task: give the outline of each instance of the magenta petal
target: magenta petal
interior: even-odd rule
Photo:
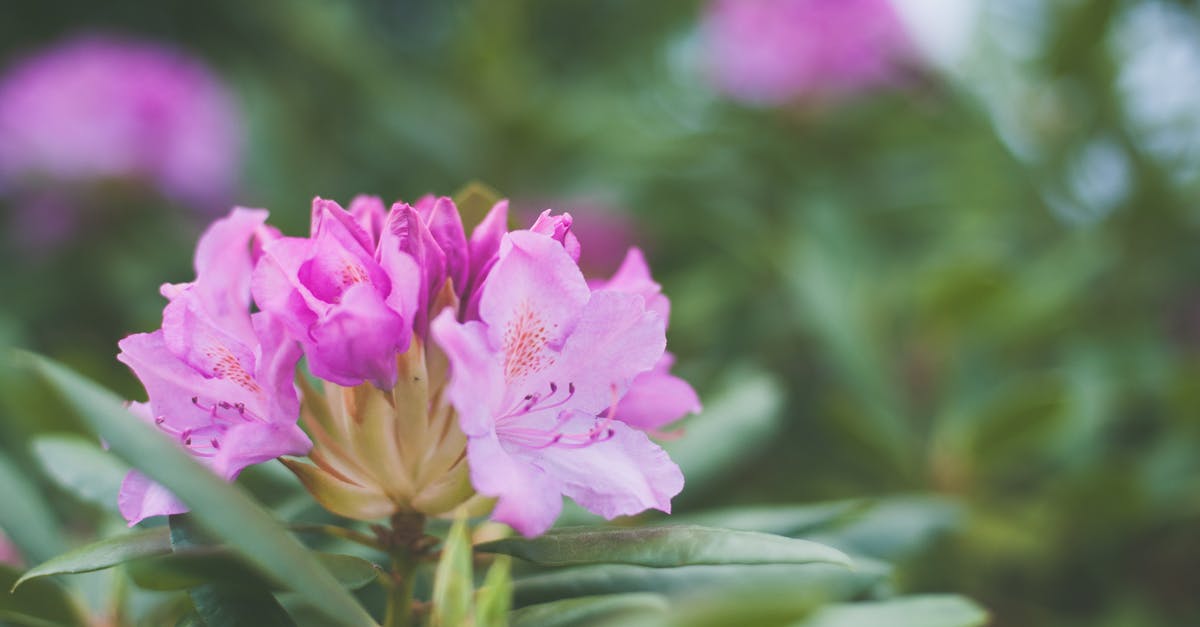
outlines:
[[[421,272],[419,299],[416,310],[414,325],[418,334],[423,334],[428,326],[428,305],[442,288],[446,278],[446,257],[418,213],[409,205],[398,203],[392,206],[380,245],[380,254],[393,254],[397,251],[405,253],[415,261]]]
[[[310,367],[314,375],[341,385],[352,386],[366,380],[383,389],[391,388],[396,382],[396,354],[408,348],[411,329],[397,313],[388,308],[373,286],[366,284],[355,284],[345,291],[340,303],[331,309],[329,315],[315,324],[310,330],[308,341],[303,342]]]
[[[428,213],[421,213],[433,238],[445,256],[446,276],[452,280],[456,291],[465,289],[469,269],[468,246],[464,229],[458,210],[451,199],[447,197],[439,197],[430,206]]]
[[[370,236],[352,215],[335,202],[317,197],[313,199],[311,228],[310,233],[314,240],[329,236],[348,251],[357,256],[369,256],[375,247],[374,242]]]
[[[347,210],[372,241],[378,242],[386,219],[387,211],[381,199],[375,196],[359,195],[352,200]]]
[[[193,284],[197,301],[214,323],[230,334],[244,338],[251,335],[247,313],[250,297],[250,288],[253,265],[251,246],[256,234],[263,229],[267,214],[265,210],[235,208],[227,217],[217,220],[207,229],[198,242],[194,262],[197,278]],[[164,295],[172,292],[170,288],[164,287]]]
[[[469,270],[465,285],[461,287],[463,302],[463,320],[477,319],[479,303],[482,293],[483,284],[497,260],[501,240],[508,229],[508,200],[501,200],[495,204],[484,218],[472,232],[468,243],[469,255]]]
[[[609,519],[622,515],[632,515],[651,508],[670,513],[670,500],[682,490],[684,483],[682,472],[665,451],[655,444],[643,433],[615,421],[609,425],[611,438],[580,448],[547,447],[538,452],[536,464],[562,483],[564,493],[586,509]],[[584,431],[591,427],[591,420],[578,420],[563,426],[568,431]]]
[[[486,436],[469,439],[468,450],[472,483],[478,492],[498,499],[492,514],[493,519],[508,524],[525,536],[536,536],[548,530],[562,511],[562,488],[557,481],[535,465],[517,458],[509,454],[493,433]]]
[[[148,517],[179,514],[189,511],[188,507],[165,488],[137,471],[131,471],[125,477],[118,496],[118,505],[121,513],[131,527]]]

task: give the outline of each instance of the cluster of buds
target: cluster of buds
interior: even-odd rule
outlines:
[[[666,425],[700,408],[693,389],[670,372],[673,359],[664,349],[669,306],[637,249],[631,249],[614,277],[588,282],[578,267],[580,248],[569,214],[542,213],[528,229],[508,231],[507,202],[497,202],[469,236],[451,199],[430,197],[386,209],[378,198],[358,197],[347,208],[316,198],[309,237],[285,237],[267,224],[264,210],[237,209],[211,226],[197,245],[195,282],[162,287],[168,302],[160,331],[124,338],[119,356],[145,384],[150,401],[130,404],[134,414],[155,424],[228,481],[247,466],[281,457],[321,505],[338,515],[368,521],[399,515],[438,516],[466,506],[533,536],[546,530],[557,519],[565,495],[606,518],[655,508],[666,511],[684,483],[679,469],[652,439]],[[187,506],[136,471],[127,477],[120,496],[121,510],[132,525],[148,516],[185,512]]]

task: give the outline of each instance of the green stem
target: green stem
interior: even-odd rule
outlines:
[[[423,515],[412,513],[398,513],[392,517],[389,538],[389,552],[392,558],[392,568],[385,620],[382,627],[410,627],[415,625],[413,609],[413,595],[416,569],[421,560],[421,540],[424,535],[425,520]]]
[[[301,532],[319,533],[340,538],[382,551],[387,552],[387,547],[380,543],[377,538],[354,530],[332,525],[310,524],[293,524],[288,527],[294,531]]]

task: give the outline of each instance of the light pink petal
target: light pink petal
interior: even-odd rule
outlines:
[[[255,414],[263,413],[258,397],[248,393],[241,387],[226,380],[206,377],[175,356],[165,345],[161,330],[148,334],[134,334],[119,341],[120,352],[116,358],[131,368],[147,390],[153,416],[164,418],[167,425],[178,431],[202,427],[211,423],[211,415],[192,401],[193,397],[204,396],[202,404],[209,404],[214,399],[230,402],[242,402]]]
[[[498,499],[492,514],[492,519],[508,524],[525,536],[536,536],[546,531],[558,517],[562,508],[562,487],[558,481],[534,465],[514,457],[507,452],[493,433],[482,437],[471,438],[468,443],[468,455],[472,483],[478,493]]]
[[[206,376],[224,379],[243,387],[250,393],[256,393],[257,385],[253,382],[254,357],[251,347],[256,341],[250,323],[248,311],[243,312],[249,333],[238,338],[226,332],[227,327],[219,326],[219,322],[209,317],[199,299],[199,293],[195,285],[188,285],[177,292],[172,300],[164,309],[162,331],[164,343],[173,354]]]
[[[478,321],[456,322],[455,313],[446,309],[431,324],[432,336],[449,358],[451,370],[449,391],[450,400],[457,409],[460,426],[467,436],[482,436],[490,431],[495,417],[493,409],[502,403],[504,394],[502,364],[499,354],[489,346],[486,327]]]
[[[312,255],[313,243],[309,239],[285,237],[265,244],[263,248],[263,255],[255,267],[252,279],[252,291],[254,300],[263,311],[268,311],[280,317],[291,333],[300,338],[307,333],[307,329],[316,322],[319,313],[326,309],[326,303],[315,297],[297,278],[300,268]]]
[[[187,506],[166,489],[139,472],[131,470],[124,479],[118,497],[118,505],[121,513],[131,527],[148,517],[179,514],[189,511]]]
[[[622,515],[632,515],[651,508],[670,513],[670,500],[683,489],[684,479],[681,471],[664,450],[649,440],[645,434],[618,422],[611,422],[609,426],[611,438],[579,448],[552,446],[529,453],[533,463],[562,484],[563,492],[589,511],[609,519]],[[564,431],[585,432],[594,425],[592,419],[579,418],[570,420],[564,427]]]
[[[302,340],[312,373],[320,378],[349,387],[368,380],[382,389],[392,388],[396,381],[396,354],[408,348],[411,327],[397,313],[390,309],[371,285],[363,283],[351,286],[343,295],[341,302],[311,328],[307,339]]]
[[[571,230],[573,219],[570,213],[552,215],[551,210],[546,209],[537,219],[529,231],[549,236],[560,243],[574,262],[578,263],[581,252],[581,247],[578,239]]]
[[[670,305],[666,296],[662,294],[660,285],[652,279],[649,267],[641,250],[632,246],[628,251],[620,267],[608,281],[597,281],[592,284],[593,290],[610,290],[642,295],[645,300],[647,309],[658,313],[665,321],[669,321]]]
[[[506,356],[505,375],[510,382],[550,368],[554,362],[553,350],[560,347],[571,330],[590,293],[578,267],[558,242],[546,236],[526,231],[517,231],[506,236],[502,243],[499,261],[489,274],[480,303],[480,317],[488,325],[491,345],[503,348]]]
[[[311,441],[300,427],[293,423],[269,423],[247,422],[232,427],[221,438],[219,447],[210,461],[210,465],[214,472],[227,481],[233,481],[243,469],[251,465],[262,463],[284,455],[300,456],[308,453],[312,446]]]
[[[252,322],[260,343],[256,350],[255,359],[256,363],[255,378],[264,391],[268,401],[267,420],[294,423],[299,415],[299,397],[295,382],[296,367],[301,356],[301,350],[298,344],[288,333],[282,319],[267,312],[258,312],[252,315]]]
[[[653,368],[662,356],[666,346],[665,329],[662,319],[655,313],[646,311],[641,296],[616,292],[600,291],[593,294],[562,350],[553,378],[574,383],[576,392],[571,406],[595,415],[613,405],[624,394],[635,377]]]
[[[665,353],[655,368],[637,376],[626,393],[621,399],[613,417],[635,428],[648,431],[655,431],[689,414],[701,412],[701,403],[695,391],[689,383],[669,373],[673,358],[669,353]]]
[[[313,199],[310,235],[314,238],[330,237],[353,254],[368,257],[375,248],[374,242],[368,233],[355,219],[352,215],[335,202],[317,197]]]
[[[199,239],[195,256],[195,268],[197,275],[195,283],[196,297],[213,321],[232,335],[243,338],[251,337],[248,314],[251,275],[253,267],[250,247],[255,235],[263,226],[268,215],[265,210],[239,208],[234,209],[227,217],[215,221]]]

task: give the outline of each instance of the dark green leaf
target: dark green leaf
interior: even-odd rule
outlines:
[[[665,568],[688,565],[829,563],[850,566],[851,560],[837,549],[813,542],[754,532],[736,531],[686,525],[623,529],[611,528],[572,528],[556,529],[536,538],[507,538],[476,546],[479,551],[506,554],[543,565],[556,566],[603,563],[636,565]]]
[[[170,553],[171,547],[167,528],[158,528],[135,532],[103,540],[75,549],[51,559],[27,571],[14,585],[19,586],[31,580],[46,576],[83,573],[105,569],[133,560]]]
[[[238,551],[277,581],[304,595],[334,623],[359,626],[373,624],[371,617],[303,545],[242,491],[222,481],[151,426],[136,419],[113,394],[60,365],[44,358],[31,355],[27,358],[40,374],[58,391],[79,416],[107,441],[114,453],[161,483],[191,508],[196,521]]]
[[[33,481],[21,473],[9,459],[0,454],[0,493],[8,503],[21,505],[0,507],[0,526],[21,551],[25,558],[31,561],[44,561],[62,552],[65,548],[58,532],[59,527],[56,519]]]
[[[207,582],[220,581],[236,581],[264,583],[259,575],[233,552],[220,547],[197,548],[193,549],[178,549],[173,553],[129,563],[128,570],[135,583],[145,589],[167,591],[188,589]],[[380,572],[377,566],[366,560],[355,556],[329,553],[313,553],[322,565],[331,572],[343,587],[351,590],[360,588],[376,580]],[[276,584],[270,589],[281,590]]]
[[[206,627],[295,627],[295,623],[262,581],[254,578],[232,577],[221,577],[218,581],[209,583],[202,580],[188,591],[197,614]],[[203,551],[208,541],[194,526],[190,515],[172,515],[170,519],[170,538],[173,549],[180,552]],[[247,570],[243,567],[232,572],[242,574]]]
[[[670,607],[669,601],[661,595],[649,593],[631,593],[585,597],[554,601],[527,607],[511,612],[508,623],[513,627],[565,627],[592,623],[598,621],[627,621],[642,617],[662,616]]]
[[[33,627],[83,625],[84,621],[74,600],[54,581],[44,579],[30,582],[14,592],[8,593],[20,577],[19,572],[9,566],[0,564],[0,624],[24,625]]]
[[[930,595],[926,596],[905,597],[881,601],[834,605],[822,609],[808,621],[802,623],[802,627],[857,627],[865,625],[887,625],[891,627],[976,627],[986,624],[988,619],[987,612],[967,599],[952,595]]]
[[[32,448],[45,473],[60,486],[87,502],[100,506],[119,515],[117,499],[120,487],[129,467],[91,441],[79,436],[69,435],[48,435],[35,438]]]
[[[571,568],[517,579],[514,584],[514,606],[518,607],[572,597],[634,592],[654,592],[672,596],[700,595],[714,591],[727,592],[733,590],[749,593],[761,588],[788,584],[824,599],[837,600],[849,599],[868,592],[888,575],[887,569],[878,565],[858,564],[857,570],[849,570],[841,565],[818,564],[767,564],[763,565],[687,566],[675,568],[655,568],[614,564]]]

